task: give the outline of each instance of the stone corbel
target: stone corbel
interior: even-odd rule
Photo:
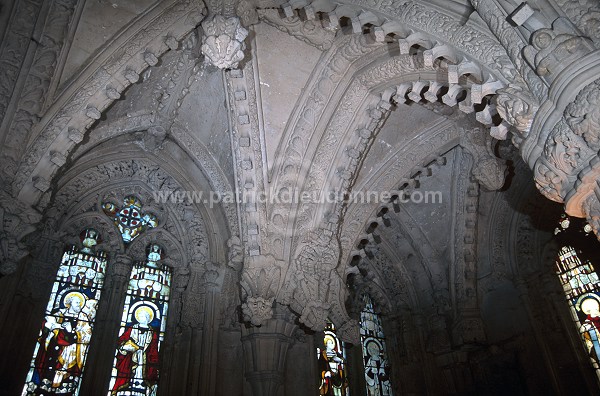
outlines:
[[[16,270],[19,261],[30,253],[22,240],[28,235],[35,231],[42,217],[36,210],[24,204],[2,190],[0,190],[0,274],[5,275],[12,273]]]
[[[494,155],[492,146],[494,141],[491,136],[478,128],[472,130],[467,130],[462,133],[461,145],[473,156],[474,164],[472,171],[473,177],[486,189],[490,191],[500,190],[504,184],[507,168],[505,162]]]
[[[293,298],[289,305],[300,314],[300,322],[315,331],[321,331],[325,327],[332,305],[331,297],[339,294],[337,290],[330,289],[340,287],[340,282],[332,282],[339,255],[338,246],[333,239],[333,233],[326,229],[314,229],[303,237],[297,248],[294,263],[295,268]]]

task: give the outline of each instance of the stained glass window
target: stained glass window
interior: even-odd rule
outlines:
[[[105,214],[112,218],[115,224],[119,230],[125,243],[131,242],[146,228],[155,228],[158,224],[156,216],[150,213],[142,214],[142,205],[140,200],[134,196],[127,196],[124,200],[121,210],[114,204],[110,202],[103,202],[102,207]]]
[[[381,321],[379,316],[375,311],[371,300],[369,296],[365,294],[363,298],[364,307],[361,312],[360,331],[367,392],[367,396],[392,396],[392,392],[389,374],[389,367],[387,357],[385,338]]]
[[[600,334],[600,281],[592,263],[588,261],[582,262],[574,248],[570,246],[565,246],[560,250],[557,262],[557,272],[562,283],[565,293],[570,304],[573,316],[593,365],[595,369],[599,370],[600,346],[599,340]]]
[[[324,331],[323,348],[317,348],[318,364],[321,377],[319,388],[319,395],[334,396],[349,396],[348,386],[348,382],[346,374],[346,360],[345,349],[342,342],[338,338],[335,331],[335,326],[329,320]]]
[[[164,250],[158,245],[152,244],[147,247],[147,261],[134,264],[128,286],[121,324],[108,395],[133,396],[145,396],[156,395],[159,377],[159,350],[164,337],[168,307],[169,294],[171,285],[171,272],[169,268],[161,265]]]
[[[590,258],[597,258],[592,254],[585,254],[584,250],[598,251],[597,241],[593,237],[592,231],[588,224],[578,227],[572,225],[578,221],[563,215],[555,232],[559,236],[559,240],[564,244],[559,251],[556,263],[556,271],[563,286],[564,291],[570,306],[572,315],[587,353],[596,372],[600,377],[600,279]]]
[[[106,255],[101,252],[94,253],[93,248],[97,243],[99,236],[97,230],[87,229],[81,235],[83,248],[79,250],[72,246],[64,254],[52,290],[24,389],[21,395],[78,395],[81,381],[95,319],[97,304],[101,294],[106,267]]]

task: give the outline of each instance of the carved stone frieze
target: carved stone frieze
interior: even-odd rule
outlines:
[[[452,242],[455,252],[453,260],[449,265],[449,272],[453,273],[455,298],[454,302],[460,311],[467,309],[476,311],[478,306],[477,295],[478,282],[477,265],[479,256],[477,247],[478,239],[479,205],[480,189],[478,184],[477,173],[481,171],[480,162],[495,161],[500,161],[491,155],[489,148],[483,150],[483,156],[479,153],[474,153],[467,148],[466,150],[456,149],[454,153],[455,183],[453,198],[455,210],[455,223]],[[502,187],[504,183],[504,169],[500,174],[501,181],[494,186]],[[471,131],[471,141],[477,140],[476,134]],[[486,141],[486,134],[479,134],[481,140]],[[468,174],[472,172],[475,180]]]
[[[564,113],[564,117],[567,124],[574,134],[583,138],[590,149],[596,152],[600,149],[600,78],[584,88],[578,95],[575,101],[568,105]]]
[[[212,65],[221,69],[228,69],[237,68],[239,64],[244,58],[244,51],[246,46],[244,41],[249,33],[241,24],[239,18],[235,17],[226,18],[221,15],[216,15],[211,19],[205,20],[202,24],[204,34],[202,38],[202,52],[206,58]]]
[[[541,98],[545,96],[546,88],[541,81],[528,67],[521,59],[520,53],[524,44],[522,39],[505,20],[506,16],[502,14],[492,0],[484,0],[471,2],[485,22],[490,26],[490,30],[486,29],[479,23],[474,22],[462,23],[458,15],[451,12],[430,6],[424,2],[414,0],[398,1],[379,1],[343,0],[344,4],[363,9],[368,8],[369,10],[412,28],[419,32],[426,32],[435,41],[447,43],[475,59],[479,63],[488,67],[508,82],[514,82],[530,89]],[[343,16],[352,17],[343,13],[349,8],[344,8],[339,17]]]
[[[18,2],[9,21],[4,38],[0,46],[0,119],[2,124],[7,123],[11,119],[7,115],[6,111],[10,101],[16,84],[19,79],[19,74],[24,62],[29,46],[35,44],[31,39],[37,18],[43,2]],[[4,141],[5,136],[1,136],[0,141]]]
[[[3,139],[4,143],[0,152],[0,157],[17,164],[27,146],[32,128],[39,120],[46,109],[51,85],[61,53],[77,2],[70,0],[66,1],[53,3],[46,15],[46,24],[30,64],[26,65],[30,69],[22,69],[21,73],[27,71],[26,77],[21,89],[14,92],[12,100],[14,104],[12,113],[5,116],[0,123],[0,130],[6,130],[6,135]],[[14,173],[9,176],[14,178]],[[36,19],[32,16],[31,21]]]

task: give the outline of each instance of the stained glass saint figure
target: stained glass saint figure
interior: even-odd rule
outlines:
[[[600,377],[600,281],[593,265],[589,260],[581,261],[577,251],[571,246],[564,246],[560,249],[556,265],[557,272],[570,305],[572,315],[593,366]]]
[[[582,324],[580,327],[580,333],[588,350],[588,354],[597,367],[599,363],[600,355],[600,345],[599,341],[600,333],[600,296],[595,293],[587,293],[580,297],[576,303],[576,308],[580,314],[586,315],[582,319]]]
[[[147,228],[155,228],[158,224],[156,216],[150,213],[142,214],[142,205],[139,199],[134,196],[127,196],[124,200],[122,209],[117,208],[115,204],[108,202],[103,203],[102,207],[105,214],[112,218],[115,224],[118,228],[125,243],[129,243],[139,236],[142,231]]]
[[[129,283],[118,342],[113,367],[109,395],[132,396],[155,396],[158,388],[159,374],[159,351],[164,335],[171,280],[171,271],[166,267],[162,266],[160,262],[163,256],[162,248],[158,245],[152,244],[147,247],[147,261],[134,265]]]
[[[361,313],[360,330],[365,372],[365,378],[367,390],[367,396],[392,396],[392,392],[389,374],[390,369],[387,358],[385,339],[381,322],[379,315],[375,311],[371,299],[367,294],[363,296],[364,307]]]
[[[342,345],[335,333],[335,327],[332,323],[328,323],[324,331],[323,348],[317,348],[319,370],[321,375],[319,390],[319,395],[332,396],[347,396],[348,383],[345,366],[346,360],[344,354]]]
[[[22,395],[74,395],[78,394],[94,324],[97,304],[100,297],[106,266],[106,255],[100,252],[94,253],[93,248],[97,243],[99,237],[96,230],[86,229],[81,236],[83,248],[78,251],[74,246],[65,252],[54,283],[31,366]]]

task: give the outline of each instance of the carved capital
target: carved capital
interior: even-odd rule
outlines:
[[[216,15],[212,18],[204,21],[202,25],[205,34],[202,40],[202,52],[211,64],[221,69],[226,69],[237,68],[239,63],[244,59],[244,51],[246,46],[244,41],[249,32],[242,26],[239,18],[235,17],[226,18],[220,15]]]
[[[18,262],[23,258],[30,253],[23,242],[24,237],[36,230],[37,225],[40,221],[42,217],[36,210],[24,204],[2,190],[0,190],[0,274],[4,275],[12,273],[16,270]]]
[[[259,326],[266,320],[271,318],[273,314],[272,307],[276,295],[281,281],[282,263],[276,260],[274,256],[270,255],[259,255],[257,256],[247,256],[245,260],[244,267],[241,280],[242,294],[245,299],[242,309],[244,316],[244,320],[251,322],[254,326]]]

